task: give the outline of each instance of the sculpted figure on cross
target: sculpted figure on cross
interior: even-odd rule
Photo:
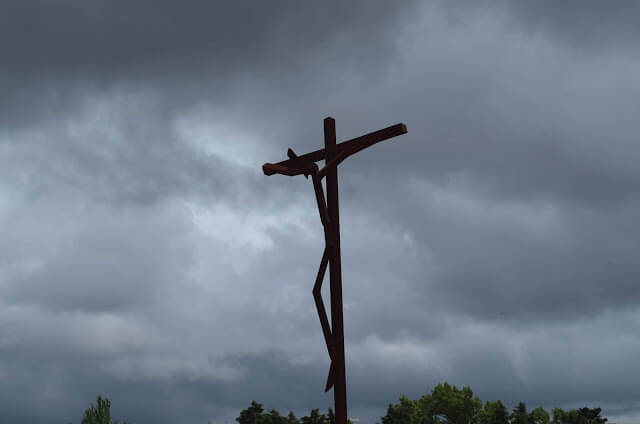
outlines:
[[[265,163],[262,168],[265,175],[280,174],[289,176],[304,175],[307,179],[311,175],[320,217],[324,230],[325,246],[320,265],[312,292],[318,312],[331,363],[325,389],[325,393],[334,386],[334,398],[337,424],[347,424],[346,383],[344,352],[344,344],[340,250],[337,166],[346,158],[378,142],[406,133],[406,126],[401,123],[336,145],[335,120],[329,117],[324,119],[325,148],[298,157],[290,147],[287,152],[289,159],[275,164]],[[321,288],[328,263],[330,266],[330,277],[332,326],[330,327],[321,295]],[[326,176],[327,193],[326,202],[321,180]],[[315,162],[325,159],[325,165],[321,170]]]

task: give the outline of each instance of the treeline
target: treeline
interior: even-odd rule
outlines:
[[[470,386],[460,389],[445,382],[434,387],[430,394],[426,394],[418,400],[411,400],[403,394],[399,399],[399,403],[395,405],[389,404],[385,416],[381,417],[381,424],[605,424],[609,419],[601,417],[601,408],[584,408],[566,411],[560,408],[553,408],[552,415],[540,406],[528,412],[525,402],[521,402],[510,412],[500,400],[482,402],[478,396],[474,396]],[[298,420],[291,411],[287,417],[282,417],[276,409],[264,414],[261,404],[252,401],[252,406],[242,411],[236,421],[240,424],[335,424],[334,414],[330,407],[327,415],[318,414],[318,409],[311,410],[311,415]]]
[[[292,411],[285,417],[280,415],[278,411],[273,409],[268,413],[263,412],[262,404],[252,401],[252,406],[240,412],[240,416],[235,419],[239,424],[335,424],[335,416],[332,408],[328,408],[328,414],[319,414],[319,408],[312,409],[310,415],[298,419]],[[348,420],[348,424],[353,424],[351,420]]]
[[[444,382],[434,387],[430,394],[423,395],[419,400],[412,400],[404,395],[400,396],[398,405],[389,404],[385,416],[381,417],[381,424],[605,424],[609,419],[601,417],[601,408],[591,408],[585,407],[575,410],[564,410],[560,408],[553,408],[550,415],[541,405],[528,412],[525,402],[521,402],[510,412],[500,400],[482,402],[467,385],[461,389]],[[313,409],[310,414],[298,419],[292,411],[287,416],[283,416],[275,409],[265,413],[262,405],[254,400],[248,408],[241,411],[235,421],[240,424],[335,424],[335,413],[330,407],[327,414],[320,414],[318,409]],[[81,424],[119,424],[110,422],[110,401],[99,396],[97,409],[92,406],[86,411]],[[348,424],[354,424],[349,419]]]
[[[297,419],[291,411],[287,417],[281,416],[279,412],[273,409],[268,413],[264,413],[262,405],[252,400],[251,406],[241,412],[239,416],[235,420],[241,424],[328,424],[330,423],[335,424],[335,416],[333,410],[329,407],[327,415],[319,413],[319,409],[312,409],[310,415]],[[112,422],[110,408],[111,403],[109,399],[97,396],[97,406],[93,407],[93,402],[85,412],[80,424],[118,424],[117,421]],[[348,424],[353,424],[351,420],[348,420]],[[122,424],[132,424],[125,421]]]
[[[529,412],[525,403],[521,402],[510,412],[500,400],[483,402],[474,394],[469,386],[459,389],[446,383],[440,383],[428,394],[423,396],[418,400],[412,400],[403,395],[399,399],[399,403],[395,405],[389,404],[386,415],[382,419],[382,424],[540,424],[605,424],[609,419],[601,417],[601,408],[584,408],[566,411],[560,408],[552,408],[552,415],[540,406]]]

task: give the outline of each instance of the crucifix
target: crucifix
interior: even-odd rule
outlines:
[[[336,139],[335,120],[328,116],[324,121],[324,130],[325,148],[298,156],[289,148],[287,154],[289,159],[275,164],[265,163],[262,168],[265,175],[280,174],[290,176],[303,175],[307,178],[311,175],[321,222],[324,228],[325,246],[320,265],[312,292],[318,312],[331,363],[325,389],[325,393],[334,386],[334,400],[336,424],[347,424],[346,379],[345,367],[341,267],[338,195],[338,181],[337,166],[348,157],[376,143],[407,133],[406,125],[401,123],[337,144]],[[330,287],[332,324],[330,329],[321,294],[321,288],[328,262],[330,266]],[[326,176],[326,202],[321,180]],[[325,166],[321,169],[314,163],[325,159]]]

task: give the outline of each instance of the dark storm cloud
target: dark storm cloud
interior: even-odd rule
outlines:
[[[1,171],[4,181],[10,180],[27,192],[34,191],[41,194],[57,192],[70,197],[79,192],[95,201],[119,205],[135,203],[148,204],[176,193],[189,193],[210,197],[212,192],[222,195],[235,193],[233,179],[224,182],[219,178],[234,171],[215,156],[197,156],[189,146],[182,145],[176,138],[170,125],[171,116],[157,104],[159,98],[143,94],[136,96],[117,91],[106,99],[99,100],[87,93],[87,99],[54,121],[35,129],[9,132],[6,137],[13,158],[20,159],[7,164]]]
[[[411,5],[398,8],[384,2],[356,2],[328,4],[306,4],[287,2],[218,2],[196,1],[177,7],[170,1],[120,2],[68,2],[63,5],[44,1],[28,2],[11,1],[3,3],[3,13],[0,19],[0,49],[2,53],[0,111],[6,118],[5,125],[49,117],[72,105],[77,96],[83,97],[83,89],[94,87],[111,88],[134,82],[136,88],[145,87],[155,91],[160,83],[172,94],[171,107],[179,107],[182,101],[190,102],[205,91],[219,103],[229,100],[233,81],[242,76],[254,78],[276,77],[304,67],[321,57],[329,65],[339,62],[340,66],[370,63],[391,52],[387,30]]]
[[[384,41],[385,29],[371,31],[377,26],[388,26],[404,8],[397,8],[382,2],[359,2],[327,4],[304,4],[280,1],[254,3],[246,1],[225,2],[194,1],[177,8],[171,1],[113,2],[108,3],[93,1],[80,3],[54,4],[44,1],[29,2],[5,1],[1,24],[3,29],[4,70],[19,74],[62,75],[120,76],[144,65],[150,72],[155,65],[159,74],[176,70],[191,72],[204,62],[222,74],[251,71],[250,66],[286,66],[279,59],[298,57],[301,64],[312,55],[313,49],[340,36],[348,43],[358,43],[370,37]]]
[[[191,263],[191,248],[184,236],[191,230],[191,223],[187,221],[183,210],[175,208],[166,212],[157,208],[154,213],[149,214],[154,208],[135,209],[106,215],[86,207],[83,215],[75,215],[72,222],[48,222],[54,225],[75,225],[74,233],[55,245],[55,252],[43,266],[22,276],[17,276],[13,284],[7,288],[3,296],[6,302],[13,304],[35,303],[43,308],[57,311],[114,312],[143,307],[145,303],[154,301],[157,288],[184,279],[183,271]],[[95,227],[97,221],[101,222],[99,228]]]
[[[343,188],[350,198],[341,204],[383,215],[414,232],[417,241],[431,253],[438,277],[415,282],[426,297],[443,296],[444,301],[471,315],[484,318],[517,317],[521,319],[575,319],[596,314],[607,308],[637,306],[640,289],[636,283],[639,270],[633,258],[638,250],[638,233],[633,216],[638,214],[637,194],[640,180],[636,164],[640,154],[635,138],[640,128],[632,116],[637,96],[635,85],[637,64],[620,49],[617,63],[602,61],[610,58],[607,52],[597,51],[569,56],[570,48],[555,46],[548,37],[530,38],[483,10],[466,30],[466,38],[444,32],[437,18],[410,34],[421,37],[406,47],[411,70],[396,76],[405,79],[402,90],[385,97],[392,114],[401,115],[411,131],[406,137],[371,149],[366,158],[353,158],[343,169]],[[455,74],[430,57],[446,56],[448,66],[456,62]],[[494,49],[510,37],[515,41]],[[355,178],[349,191],[349,176]]]
[[[595,315],[609,308],[633,307],[638,304],[639,289],[637,284],[638,264],[634,258],[638,250],[638,231],[634,217],[640,209],[636,201],[614,211],[599,213],[573,206],[564,207],[483,198],[466,190],[452,195],[436,188],[434,194],[424,199],[417,194],[429,190],[426,186],[403,188],[394,183],[385,183],[368,194],[360,192],[352,201],[360,208],[373,210],[395,216],[404,228],[412,228],[417,245],[430,252],[422,267],[425,277],[413,279],[413,287],[425,299],[441,298],[446,303],[478,318],[527,320],[580,319]],[[376,193],[393,191],[404,193],[402,207],[386,203],[377,208]]]
[[[524,1],[504,3],[512,12],[520,27],[525,30],[551,34],[560,40],[571,43],[572,47],[590,49],[615,48],[622,45],[627,48],[631,48],[640,37],[640,30],[636,24],[637,20],[640,15],[640,6],[636,3],[608,3],[595,0],[580,1],[572,0],[555,1],[551,0],[528,2]]]
[[[283,413],[294,410],[298,416],[331,405],[332,395],[321,392],[330,365],[311,292],[322,249],[322,235],[310,180],[261,174],[261,164],[284,159],[288,146],[300,154],[323,146],[322,117],[336,117],[339,141],[405,121],[410,133],[368,149],[345,161],[340,172],[344,312],[350,415],[374,423],[401,393],[417,399],[439,381],[471,386],[484,399],[552,406],[606,406],[605,413],[637,413],[631,394],[639,381],[627,369],[640,351],[637,334],[639,232],[637,118],[640,66],[634,52],[636,8],[592,2],[439,2],[398,6],[390,3],[193,2],[183,5],[161,2],[5,2],[0,20],[0,232],[0,401],[12,422],[74,421],[99,392],[112,400],[113,417],[138,422],[230,422],[254,399]],[[32,403],[55,405],[41,413]],[[327,280],[322,295],[329,304]]]

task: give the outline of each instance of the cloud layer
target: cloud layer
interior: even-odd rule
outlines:
[[[417,399],[439,381],[471,386],[482,399],[551,407],[598,406],[617,423],[636,422],[640,408],[633,394],[640,381],[631,370],[640,351],[639,216],[640,150],[637,146],[640,62],[635,55],[637,7],[592,2],[440,2],[418,3],[358,2],[313,5],[284,2],[191,2],[188,6],[167,2],[57,4],[7,1],[0,19],[0,350],[0,410],[10,423],[75,422],[98,394],[111,398],[113,419],[163,423],[230,422],[254,400],[298,417],[333,405],[333,394],[323,392],[329,362],[311,291],[324,244],[310,181],[297,177],[263,176],[260,165],[285,159],[289,146],[300,154],[323,146],[322,118],[335,117],[339,142],[403,121],[410,133],[369,148],[344,162],[339,171],[345,337],[349,416],[375,423],[402,394]],[[328,278],[322,296],[329,305]]]

